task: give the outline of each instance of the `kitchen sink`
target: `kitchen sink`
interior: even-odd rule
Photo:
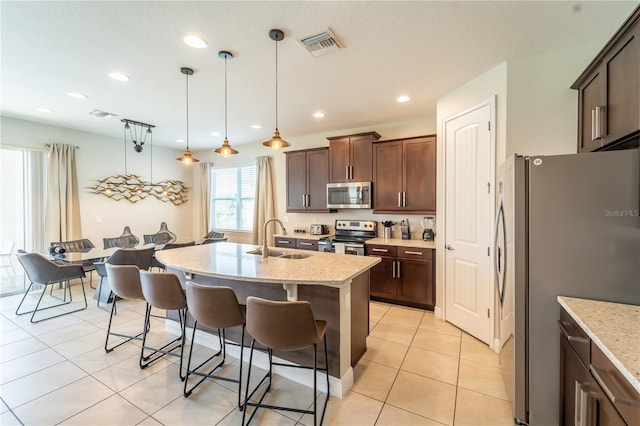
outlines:
[[[289,254],[285,254],[281,256],[277,256],[280,258],[285,259],[304,259],[309,257],[312,255],[296,253],[291,253]]]
[[[284,251],[274,250],[268,250],[268,257],[274,257],[284,259],[303,259],[307,258],[311,256],[310,254],[294,253],[288,253]],[[262,248],[257,248],[247,252],[247,254],[262,255]]]
[[[268,256],[271,257],[281,257],[287,254],[283,251],[274,250],[268,250]],[[262,255],[262,248],[257,248],[255,249],[247,252],[247,254]]]

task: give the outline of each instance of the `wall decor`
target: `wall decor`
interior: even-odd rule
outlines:
[[[121,120],[124,124],[124,173],[112,175],[96,181],[96,185],[88,188],[95,194],[101,194],[117,201],[125,199],[132,204],[151,196],[163,202],[171,202],[175,205],[180,205],[188,201],[187,195],[188,187],[181,180],[164,180],[153,183],[153,142],[152,131],[153,125],[126,119]],[[127,133],[131,138],[135,152],[141,153],[148,134],[150,137],[150,181],[146,181],[136,174],[129,174],[127,170]],[[130,130],[133,125],[134,131]]]
[[[187,194],[188,188],[181,180],[164,180],[153,183],[145,181],[135,174],[117,174],[97,181],[96,185],[88,188],[95,194],[101,194],[117,201],[125,199],[133,204],[150,196],[164,202],[171,202],[175,205],[180,205],[188,201]]]

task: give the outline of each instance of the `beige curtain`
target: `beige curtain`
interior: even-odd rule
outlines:
[[[208,162],[202,162],[199,164],[200,170],[200,189],[199,193],[201,209],[200,210],[200,218],[198,230],[196,235],[199,237],[204,237],[209,232],[210,228],[209,219],[210,221],[211,197],[210,189],[211,171],[212,164]]]
[[[264,223],[268,218],[275,217],[273,181],[272,174],[271,157],[267,156],[256,157],[256,187],[254,211],[253,232],[252,244],[262,244],[264,237]],[[273,235],[273,222],[267,231],[267,241],[271,243]]]
[[[48,177],[47,182],[47,204],[45,220],[45,231],[48,242],[73,240],[82,238],[79,196],[77,180],[75,146],[62,144],[50,144],[49,149]]]

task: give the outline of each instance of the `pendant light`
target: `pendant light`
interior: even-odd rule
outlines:
[[[262,144],[265,146],[270,147],[276,150],[281,148],[290,146],[290,144],[282,139],[279,132],[278,127],[278,59],[277,50],[278,42],[284,39],[284,34],[281,30],[277,29],[273,29],[269,31],[269,37],[276,42],[275,57],[275,70],[276,68],[275,76],[275,87],[276,91],[275,102],[275,129],[273,137]]]
[[[227,136],[227,60],[234,58],[231,52],[225,51],[221,51],[217,54],[220,58],[224,59],[225,63],[225,74],[224,72],[225,80],[225,135],[224,140],[222,146],[215,150],[215,152],[221,154],[224,158],[234,154],[238,154],[238,151],[232,148],[229,143]]]
[[[189,94],[188,77],[194,74],[194,70],[187,67],[183,67],[179,70],[186,76],[186,133],[186,148],[183,155],[176,159],[188,165],[194,162],[200,162],[197,158],[193,157],[189,148]]]

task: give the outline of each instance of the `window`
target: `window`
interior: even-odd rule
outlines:
[[[1,147],[0,153],[0,296],[25,292],[25,282],[22,276],[22,268],[13,255],[17,249],[24,249],[30,251],[43,252],[46,248],[44,229],[46,182],[46,168],[47,151]]]
[[[229,168],[213,168],[211,172],[211,213],[210,224],[213,229],[221,229],[251,231],[253,227],[253,220],[256,180],[256,165]]]

